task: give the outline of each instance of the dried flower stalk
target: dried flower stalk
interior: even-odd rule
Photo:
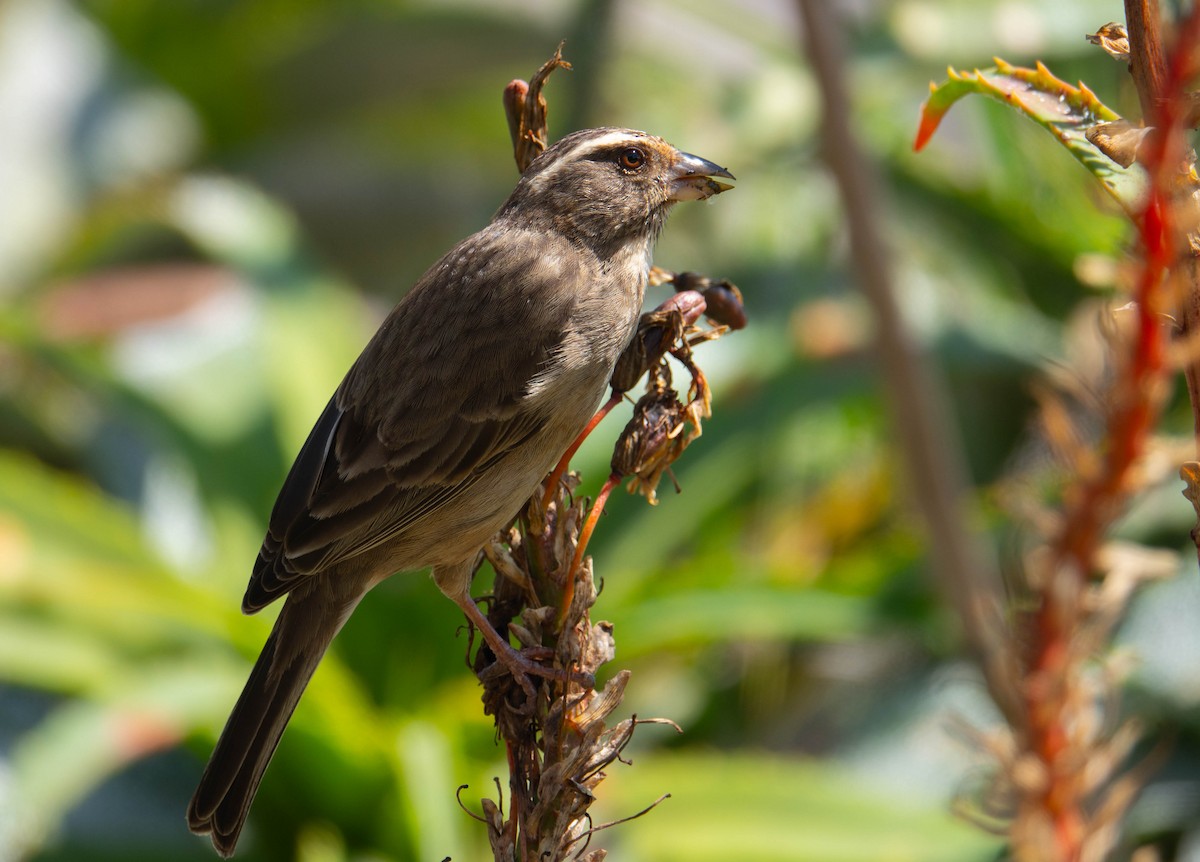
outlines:
[[[608,622],[591,623],[589,612],[596,598],[591,559],[583,554],[607,495],[627,472],[650,500],[659,477],[700,432],[699,420],[708,415],[709,394],[701,372],[691,359],[691,345],[718,336],[725,328],[698,330],[693,321],[705,310],[699,294],[682,292],[642,318],[639,332],[618,367],[618,374],[643,376],[647,355],[652,356],[646,392],[614,448],[613,474],[589,512],[587,500],[573,497],[580,481],[576,473],[549,477],[545,487],[531,498],[516,523],[483,550],[497,576],[487,618],[498,630],[513,633],[525,655],[563,670],[567,683],[544,679],[516,680],[495,661],[485,644],[477,651],[474,667],[484,687],[485,713],[495,716],[499,737],[505,742],[510,770],[508,813],[498,801],[482,800],[490,843],[496,860],[538,859],[557,860],[581,854],[581,846],[594,830],[587,812],[606,768],[619,757],[639,723],[672,723],[663,719],[640,720],[633,716],[609,727],[606,721],[620,703],[630,673],[619,670],[598,693],[593,687],[596,670],[614,655],[613,628]],[[670,384],[667,355],[678,355],[693,374],[689,405],[682,405]],[[579,858],[598,862],[604,851],[598,850]],[[688,307],[691,322],[678,307]]]
[[[692,358],[691,347],[746,324],[739,291],[731,284],[689,274],[678,276],[658,269],[654,282],[677,281],[681,290],[654,311],[643,314],[636,337],[619,360],[612,379],[613,395],[510,527],[495,537],[482,552],[496,574],[487,616],[494,628],[514,635],[524,655],[564,672],[556,678],[514,679],[483,643],[476,653],[473,666],[482,683],[485,713],[495,717],[498,736],[505,744],[509,766],[508,801],[482,799],[483,819],[495,860],[601,862],[605,850],[586,850],[591,834],[609,825],[593,826],[588,811],[608,767],[618,759],[639,724],[660,723],[679,728],[668,720],[628,718],[609,725],[630,678],[629,670],[617,671],[599,692],[593,687],[597,669],[614,657],[613,626],[589,619],[597,595],[591,561],[584,551],[609,490],[627,473],[652,502],[657,481],[700,431],[700,422],[710,414],[710,395],[705,377]],[[617,441],[613,458],[614,476],[589,511],[587,500],[575,497],[580,477],[567,469],[570,457],[603,416],[648,374],[647,394],[635,405],[634,416]],[[505,88],[504,101],[518,166],[522,171],[546,146],[546,103],[541,91],[550,72],[570,65],[561,59],[561,46],[529,83],[514,80]],[[667,356],[674,356],[692,376],[687,405],[682,404],[672,386]],[[695,324],[707,309],[706,297],[711,297],[715,316],[731,323],[702,330]]]

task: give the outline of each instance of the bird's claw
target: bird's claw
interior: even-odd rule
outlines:
[[[595,683],[594,675],[581,671],[548,666],[539,662],[553,660],[554,652],[551,648],[543,646],[532,646],[519,651],[510,647],[498,656],[496,660],[478,675],[485,684],[494,680],[504,673],[508,673],[521,688],[526,695],[532,698],[535,692],[529,677],[535,676],[565,684],[573,683],[588,691],[594,689]]]

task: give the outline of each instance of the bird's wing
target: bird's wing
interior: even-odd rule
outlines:
[[[548,254],[545,244],[516,243],[530,252],[516,253],[511,241],[498,250],[499,237],[486,230],[455,248],[433,267],[391,313],[347,375],[311,431],[280,491],[243,602],[244,612],[256,611],[293,588],[303,577],[380,546],[463,494],[489,466],[539,431],[542,415],[521,407],[530,385],[564,338],[574,303],[574,292],[552,289],[580,273],[565,271],[569,254]],[[513,333],[521,333],[520,349],[514,350]]]

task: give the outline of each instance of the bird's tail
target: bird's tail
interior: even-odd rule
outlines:
[[[327,648],[353,607],[317,594],[301,595],[291,594],[287,600],[214,749],[186,813],[190,830],[198,834],[210,834],[214,847],[224,857],[232,856],[258,787],[296,705]]]

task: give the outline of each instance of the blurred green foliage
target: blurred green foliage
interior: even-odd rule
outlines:
[[[619,666],[634,669],[626,710],[678,720],[685,734],[643,727],[631,749],[635,762],[603,784],[598,817],[619,819],[672,792],[657,810],[593,838],[622,860],[994,859],[1002,845],[948,813],[981,756],[945,734],[951,713],[985,726],[995,720],[926,572],[923,540],[910,512],[870,354],[870,322],[848,279],[838,203],[812,146],[817,102],[788,1],[770,0],[735,10],[717,0],[567,3],[268,0],[5,0],[0,3],[0,717],[0,860],[210,859],[206,842],[186,834],[182,814],[200,768],[268,630],[270,613],[243,619],[237,606],[277,488],[309,426],[382,314],[442,251],[486,222],[515,179],[499,96],[505,82],[530,75],[564,35],[577,68],[550,81],[551,130],[602,124],[642,127],[730,167],[740,180],[735,193],[675,213],[655,257],[664,266],[726,276],[743,287],[752,327],[697,352],[716,389],[715,415],[676,471],[682,491],[650,510],[637,498],[614,499],[591,548],[605,586],[594,615],[615,623]],[[1125,72],[1082,38],[1120,13],[1119,3],[901,0],[859,6],[851,55],[856,123],[891,184],[881,192],[905,314],[948,378],[979,494],[979,524],[997,524],[988,485],[1023,457],[1033,370],[1063,356],[1074,309],[1097,290],[1128,234],[1115,208],[1055,144],[993,104],[963,104],[923,155],[909,151],[919,103],[946,66],[1043,59],[1063,78],[1083,77],[1117,111],[1133,103]],[[484,859],[484,832],[455,802],[474,809],[506,769],[464,658],[460,616],[423,576],[393,578],[362,604],[315,678],[266,778],[238,857],[253,861]],[[1178,732],[1174,795],[1153,788],[1138,828],[1185,836],[1195,818],[1196,705],[1200,703],[1196,637],[1145,621],[1197,592],[1188,581],[1151,596],[1130,637],[1152,661],[1134,689],[1144,712]],[[603,479],[620,416],[604,423],[576,462],[593,494]],[[1186,537],[1186,507],[1163,505],[1127,526],[1134,537]]]

